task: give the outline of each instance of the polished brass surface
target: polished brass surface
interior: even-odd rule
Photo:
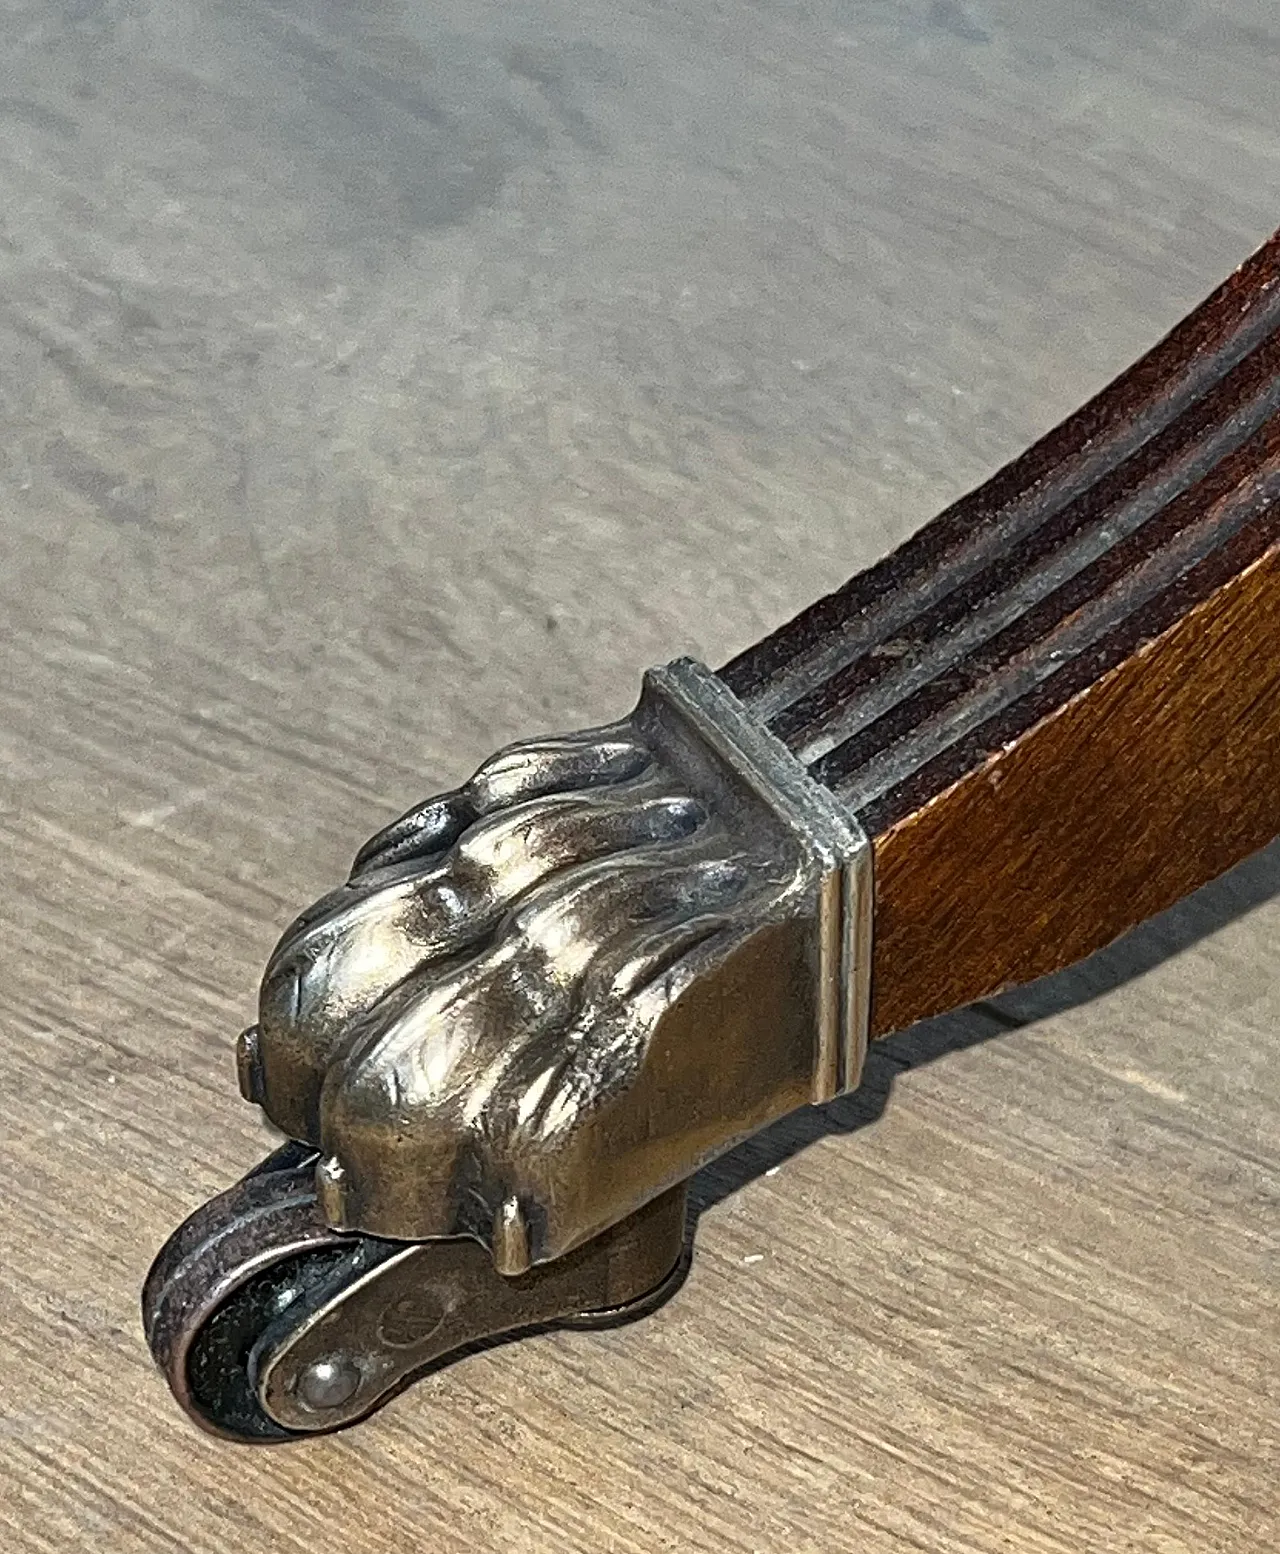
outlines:
[[[870,849],[859,827],[709,671],[687,659],[650,673],[633,716],[609,727],[507,748],[461,789],[421,804],[362,848],[347,884],[315,905],[286,932],[264,975],[258,1023],[241,1034],[237,1056],[241,1088],[293,1141],[183,1224],[157,1256],[143,1296],[147,1338],[179,1401],[204,1427],[237,1440],[270,1440],[337,1428],[365,1415],[419,1371],[481,1340],[542,1324],[600,1324],[648,1311],[680,1280],[687,1178],[705,1161],[778,1116],[856,1085],[866,1044],[870,953]]]
[[[240,1040],[241,1087],[282,1130],[322,1151],[315,1179],[322,1213],[333,1228],[408,1241],[468,1235],[488,1248],[498,1272],[513,1278],[598,1236],[769,1120],[856,1085],[865,1043],[870,920],[869,848],[859,828],[707,670],[686,660],[651,673],[631,719],[585,733],[509,747],[484,765],[465,787],[419,805],[362,849],[347,885],[313,905],[285,934],[264,976],[258,1024]]]

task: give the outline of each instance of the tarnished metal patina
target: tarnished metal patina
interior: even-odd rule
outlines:
[[[421,805],[370,841],[345,884],[288,930],[266,972],[259,1019],[239,1049],[243,1089],[293,1141],[258,1172],[192,1216],[158,1256],[144,1295],[147,1333],[177,1395],[204,1425],[240,1439],[276,1438],[350,1423],[413,1375],[478,1338],[535,1324],[615,1321],[652,1307],[680,1280],[684,1184],[703,1163],[804,1102],[827,1100],[857,1084],[869,1028],[873,844],[878,864],[875,1029],[881,1035],[1060,968],[1096,950],[1273,839],[1279,825],[1273,640],[1280,565],[1276,463],[1280,416],[1280,234],[1130,373],[900,548],[713,673],[686,659],[649,674],[636,712],[616,725],[503,750],[459,790]]]
[[[571,736],[511,746],[486,763],[465,787],[416,808],[365,846],[348,884],[307,911],[284,936],[264,977],[258,1026],[241,1040],[242,1089],[285,1134],[318,1146],[320,1206],[332,1227],[409,1240],[468,1234],[489,1247],[501,1272],[516,1275],[593,1237],[771,1119],[856,1083],[865,1035],[865,987],[852,975],[865,844],[855,828],[782,747],[750,722],[709,671],[683,662],[648,675],[639,708],[629,721]]]
[[[288,1191],[296,1197],[281,1259],[311,1257],[306,1279],[276,1270],[272,1329],[243,1360],[261,1413],[286,1432],[342,1424],[445,1349],[497,1330],[627,1309],[664,1281],[678,1258],[684,1182],[703,1164],[777,1117],[856,1086],[866,1046],[871,898],[869,845],[856,823],[708,669],[686,659],[647,674],[638,707],[628,720],[577,734],[512,745],[485,763],[465,786],[417,806],[362,848],[347,884],[310,907],[284,934],[263,977],[258,1022],[239,1040],[241,1090],[310,1155],[290,1162]],[[215,1320],[208,1302],[189,1311],[174,1290],[216,1255],[220,1300],[264,1274],[268,1191],[253,1177],[156,1263],[148,1296],[153,1345],[189,1406],[194,1338],[155,1335]],[[397,1353],[378,1316],[417,1291],[438,1320]],[[233,1228],[246,1213],[260,1229]]]
[[[514,1278],[499,1274],[488,1251],[470,1237],[410,1243],[336,1232],[325,1224],[315,1202],[316,1150],[291,1141],[236,1185],[198,1209],[167,1242],[152,1266],[143,1294],[144,1322],[152,1350],[182,1407],[207,1431],[243,1442],[270,1441],[340,1428],[366,1415],[428,1366],[485,1339],[539,1327],[592,1327],[632,1320],[659,1305],[684,1276],[685,1186],[676,1186],[578,1250]]]

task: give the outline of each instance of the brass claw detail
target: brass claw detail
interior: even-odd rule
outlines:
[[[347,883],[305,912],[282,937],[264,976],[257,1026],[240,1043],[241,1087],[286,1134],[317,1146],[319,1206],[334,1229],[407,1240],[466,1235],[480,1241],[508,1277],[563,1256],[687,1177],[698,1165],[781,1113],[855,1083],[862,1021],[852,948],[866,868],[865,838],[709,672],[687,662],[651,673],[632,718],[600,729],[510,746],[485,763],[465,786],[413,808],[361,849]]]

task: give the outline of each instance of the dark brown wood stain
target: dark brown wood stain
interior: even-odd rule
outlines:
[[[806,682],[805,667],[856,632],[860,623],[882,611],[883,600],[911,593],[923,597],[931,580],[969,553],[992,561],[1007,550],[1012,517],[1031,508],[1037,516],[1032,528],[1098,484],[1198,401],[1210,397],[1236,366],[1280,328],[1280,234],[1276,234],[1163,341],[1098,395],[985,484],[959,501],[876,565],[859,574],[726,665],[721,673],[733,690],[750,704],[767,695],[782,706],[816,688]]]
[[[1099,948],[1272,840],[1280,828],[1280,546],[1275,546],[1039,724],[1010,748],[995,751],[942,793],[875,837],[877,896],[873,1029],[879,1035],[1063,967]]]
[[[1032,449],[881,561],[727,666],[724,678],[861,819],[874,841],[877,883],[874,1026],[877,1035],[1067,966],[1223,871],[1280,833],[1280,233],[1144,359]]]

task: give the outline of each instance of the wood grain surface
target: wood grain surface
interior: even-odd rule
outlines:
[[[1280,535],[1280,238],[1273,236],[1149,353],[1044,438],[893,551],[726,666],[725,677],[819,780],[854,808],[873,838],[932,801],[997,750],[1007,748],[1258,558]]]
[[[167,1229],[272,1143],[235,1091],[230,1048],[277,930],[341,872],[368,831],[513,736],[606,719],[632,704],[639,668],[686,651],[717,664],[868,563],[1026,446],[1146,349],[1277,225],[1280,29],[1271,0],[938,0],[692,5],[286,0],[9,0],[0,10],[0,957],[0,1546],[17,1554],[301,1554],[305,1551],[866,1551],[1257,1554],[1280,1544],[1279,851],[1270,849],[1075,972],[877,1044],[863,1093],[780,1126],[700,1179],[693,1274],[661,1314],[616,1334],[555,1334],[467,1359],[343,1437],[256,1453],[202,1439],[173,1408],[139,1333],[137,1287]]]
[[[1069,966],[1280,836],[1280,543],[1279,539],[1165,631],[1132,645],[1130,656],[1007,746],[999,745],[948,791],[875,838],[877,900],[873,1032],[889,1032]]]

